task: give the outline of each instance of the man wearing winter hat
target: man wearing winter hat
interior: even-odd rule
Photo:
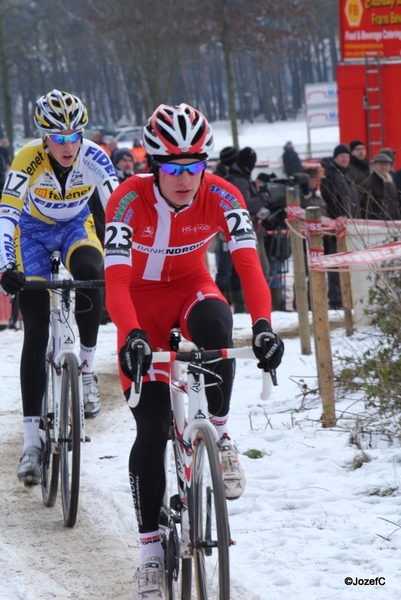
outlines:
[[[238,151],[234,146],[229,146],[222,149],[219,156],[219,161],[216,166],[214,173],[224,178],[228,176],[229,169],[234,163],[236,159]]]
[[[349,217],[355,217],[357,212],[359,201],[358,193],[356,185],[348,178],[349,166],[351,155],[350,148],[344,144],[339,144],[334,149],[332,157],[323,159],[320,164],[324,169],[324,175],[321,180],[321,194],[326,203],[330,218],[335,219],[342,216]],[[335,272],[328,272],[328,287],[329,307],[333,309],[338,309],[342,308],[342,298],[340,285],[339,274]],[[337,242],[335,236],[325,236],[325,254],[333,254],[337,252]]]
[[[373,158],[372,172],[364,185],[364,192],[361,197],[360,206],[360,217],[365,219],[382,220],[400,220],[401,216],[400,211],[397,188],[390,174],[390,170],[393,162],[388,153],[381,151]]]
[[[348,178],[354,182],[358,189],[359,195],[361,192],[361,187],[370,174],[370,170],[369,163],[366,157],[366,146],[361,140],[354,140],[350,142],[350,147],[351,155],[348,174]]]
[[[115,151],[112,157],[112,161],[115,168],[116,174],[118,178],[121,184],[126,179],[134,174],[134,161],[133,156],[131,152],[128,148],[122,148]]]
[[[267,208],[269,197],[268,192],[257,191],[256,185],[251,178],[251,173],[255,166],[257,158],[256,151],[249,147],[245,147],[238,152],[236,160],[229,170],[227,180],[237,187],[243,195],[249,212],[251,216],[257,236],[257,248],[262,267],[266,280],[269,281],[269,264],[265,249],[264,240],[266,233],[265,229],[261,226],[261,222],[269,212]],[[238,296],[238,302],[240,305],[241,301],[239,294],[232,294],[234,301],[234,311],[235,309],[235,296]],[[274,298],[273,301],[273,310],[274,308]]]

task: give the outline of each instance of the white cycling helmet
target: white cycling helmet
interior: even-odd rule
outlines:
[[[153,113],[143,131],[143,144],[146,152],[154,158],[162,161],[171,156],[183,155],[193,157],[206,159],[213,148],[213,139],[212,130],[206,118],[196,109],[182,102],[179,106],[172,106],[161,104]]]
[[[78,97],[56,89],[37,99],[34,117],[34,121],[37,128],[44,133],[58,132],[62,130],[74,130],[79,131],[84,129],[88,122],[88,116],[86,107]]]

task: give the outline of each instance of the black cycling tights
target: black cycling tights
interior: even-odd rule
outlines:
[[[22,350],[20,372],[23,409],[24,416],[39,416],[46,383],[46,351],[49,329],[50,296],[46,290],[30,290],[20,292],[20,306],[24,327],[24,341]],[[81,342],[85,347],[95,347],[102,309],[101,289],[83,289],[76,292],[75,315]],[[96,248],[88,246],[81,246],[72,253],[70,261],[70,270],[73,278],[82,280],[95,279],[101,279],[102,255]]]
[[[159,514],[165,487],[164,454],[171,422],[171,410],[169,389],[167,384],[154,381],[143,384],[140,402],[136,408],[131,409],[136,421],[137,429],[137,436],[131,451],[129,462],[129,477],[138,523],[139,532],[144,533],[157,530]],[[206,349],[211,349],[232,347],[232,316],[230,308],[222,301],[215,299],[208,299],[197,303],[192,310],[188,320],[188,329],[195,344]],[[220,388],[214,386],[206,389],[210,413],[224,417],[228,412],[234,373],[234,360],[224,360],[215,369],[223,378],[224,382]]]

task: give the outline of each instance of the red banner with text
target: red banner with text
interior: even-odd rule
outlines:
[[[339,0],[340,18],[340,32],[342,60],[348,60],[364,58],[366,53],[377,53],[384,58],[401,58],[401,0]]]

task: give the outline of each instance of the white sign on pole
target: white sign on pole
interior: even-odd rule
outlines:
[[[338,108],[336,104],[331,106],[325,106],[315,107],[311,108],[307,107],[306,112],[307,120],[307,124],[310,129],[338,125],[339,120],[338,113]]]
[[[307,107],[329,105],[337,104],[338,100],[338,91],[336,82],[323,82],[325,83],[309,84],[305,84],[305,102]]]
[[[339,125],[338,103],[338,91],[336,82],[324,82],[315,84],[306,84],[304,88],[308,137],[308,150],[310,158],[311,156],[311,146],[310,129],[317,128]]]

